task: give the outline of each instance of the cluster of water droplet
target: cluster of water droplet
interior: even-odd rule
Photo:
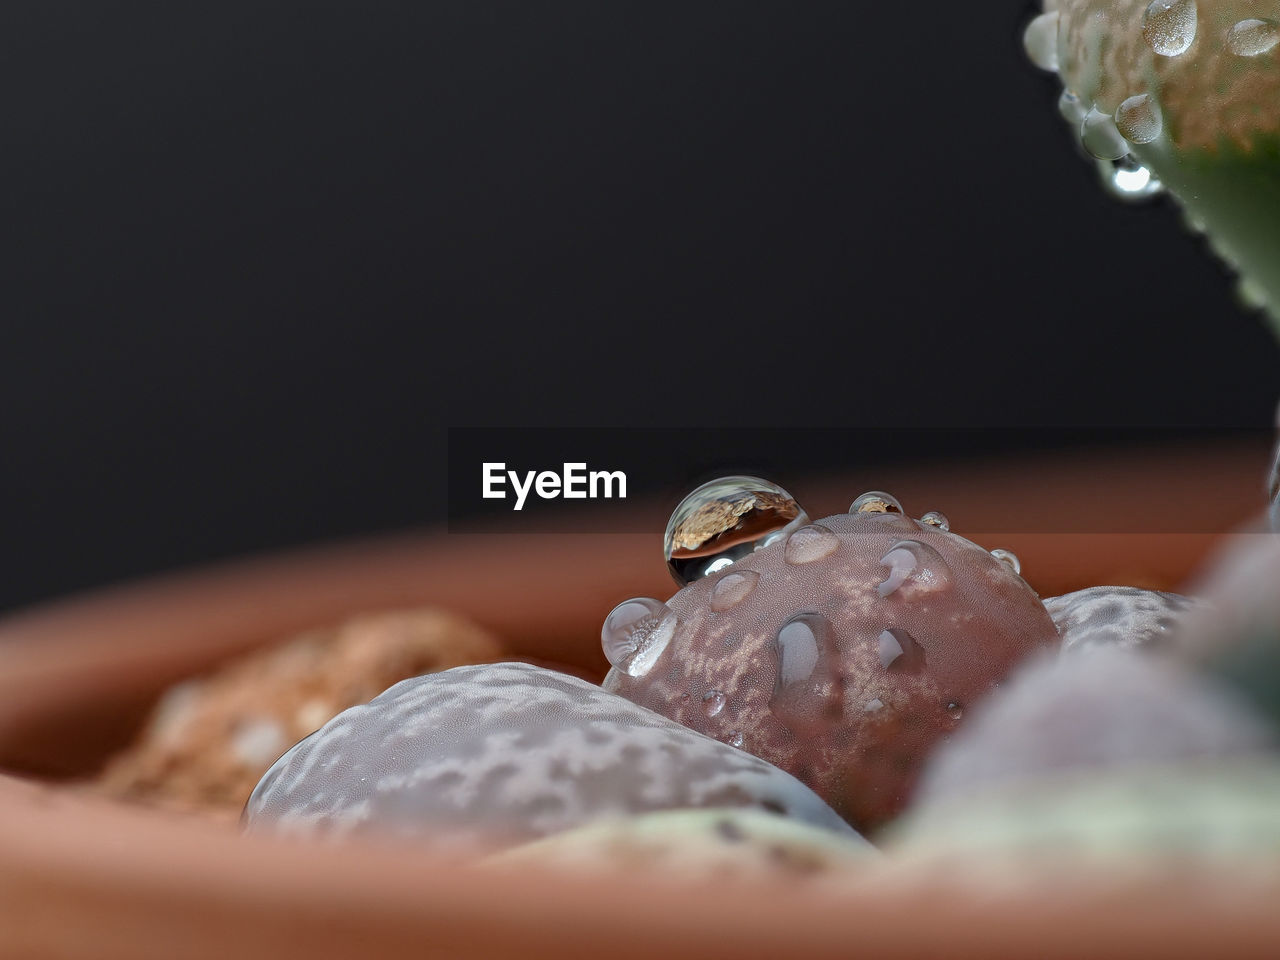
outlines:
[[[1133,149],[1156,141],[1164,135],[1164,121],[1156,90],[1159,63],[1150,75],[1151,86],[1124,99],[1113,112],[1083,99],[1077,90],[1065,88],[1059,101],[1059,112],[1076,133],[1080,147],[1097,160],[1101,180],[1110,193],[1124,200],[1139,201],[1161,194],[1163,186]],[[1201,25],[1196,0],[1151,0],[1140,18],[1143,42],[1157,60],[1182,57],[1196,44]],[[1030,61],[1041,69],[1058,73],[1067,45],[1064,15],[1056,6],[1031,20],[1024,31],[1023,44]],[[1249,18],[1238,21],[1226,31],[1222,39],[1225,49],[1237,57],[1256,57],[1271,51],[1280,41],[1280,23],[1270,19]],[[1105,37],[1096,39],[1100,58],[1107,41]],[[1090,29],[1107,29],[1101,20]]]
[[[1112,115],[1101,111],[1093,104],[1087,104],[1072,90],[1064,89],[1058,101],[1059,114],[1076,132],[1080,146],[1097,161],[1101,181],[1110,193],[1123,200],[1138,201],[1153,197],[1163,192],[1163,186],[1147,167],[1131,153],[1131,145],[1151,143],[1161,135],[1163,123],[1158,107],[1149,94],[1141,93],[1127,98]],[[1051,31],[1055,45],[1059,13],[1055,10],[1038,17],[1028,26],[1024,42],[1034,64],[1056,72],[1058,64],[1056,50],[1051,58],[1045,55],[1043,47],[1045,31]]]

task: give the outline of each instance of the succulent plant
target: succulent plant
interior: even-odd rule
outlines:
[[[1098,158],[1118,192],[1135,196],[1149,195],[1158,179],[1181,202],[1190,224],[1205,231],[1213,249],[1239,272],[1241,295],[1249,304],[1265,307],[1280,334],[1280,6],[1253,0],[1045,0],[1045,12],[1028,25],[1024,42],[1033,62],[1060,75],[1064,88],[1059,107],[1086,150]]]
[[[1069,782],[1083,775],[1147,767],[1167,767],[1208,760],[1259,755],[1272,749],[1277,739],[1262,718],[1231,696],[1230,692],[1169,657],[1112,647],[1100,647],[1073,655],[1036,658],[1021,666],[1000,690],[976,707],[969,723],[935,751],[925,769],[915,801],[921,807],[950,805],[965,797],[978,797],[1034,781]]]
[[[1271,758],[1213,761],[1169,767],[1143,766],[1069,778],[1027,782],[1015,788],[987,793],[971,803],[931,804],[910,812],[896,824],[885,851],[896,857],[964,864],[968,873],[1020,865],[1034,871],[1053,870],[1055,878],[1067,864],[1076,863],[1107,871],[1093,876],[1109,878],[1114,867],[1151,868],[1157,880],[1171,868],[1185,871],[1190,863],[1226,868],[1237,882],[1253,864],[1274,880],[1280,845],[1280,764]]]
[[[758,531],[753,549],[743,553],[738,536],[723,537],[713,526],[703,531],[707,540],[720,535],[729,552],[718,558],[702,550],[698,577],[665,602],[644,597],[622,603],[606,620],[601,639],[613,665],[605,687],[691,728],[770,761],[804,781],[860,830],[874,829],[901,809],[930,747],[956,729],[970,706],[995,686],[1015,663],[1031,652],[1057,646],[1058,632],[1038,597],[1017,572],[1017,559],[1005,551],[992,552],[951,532],[941,513],[911,520],[890,495],[874,491],[856,499],[850,512],[808,524],[803,513],[785,512],[776,536]],[[735,526],[745,518],[732,512],[705,511]],[[732,498],[734,493],[718,487],[715,495]],[[697,515],[682,506],[675,515]]]
[[[987,865],[1007,859],[1029,865],[1076,859],[1139,862],[1151,857],[1236,858],[1257,854],[1271,861],[1280,849],[1280,765],[1275,754],[1276,734],[1263,719],[1226,689],[1173,657],[1114,647],[1098,647],[1064,657],[1047,657],[1022,667],[1004,688],[978,707],[971,722],[931,757],[912,808],[894,827],[886,846],[900,853],[928,857],[981,857]]]
[[[572,868],[653,869],[679,870],[683,876],[738,877],[764,873],[802,877],[862,868],[879,861],[875,847],[855,835],[837,836],[830,831],[794,820],[743,808],[668,811],[603,821],[511,848],[484,861],[489,866],[513,866],[527,863],[554,864]]]
[[[1210,566],[1198,587],[1212,605],[1187,618],[1179,641],[1205,669],[1228,685],[1236,694],[1268,717],[1276,729],[1280,731],[1280,592],[1280,536],[1274,533],[1242,534],[1227,542]]]
[[[762,760],[705,737],[575,677],[519,662],[456,668],[400,682],[366,704],[346,710],[280,758],[259,783],[245,808],[246,829],[290,834],[387,837],[408,840],[514,844],[607,818],[671,809],[745,807],[791,817],[850,836],[851,829],[806,786]]]
[[[1174,593],[1119,586],[1098,586],[1043,600],[1045,607],[1057,626],[1062,639],[1062,655],[1072,655],[1104,647],[1128,649],[1159,649],[1173,645],[1179,626],[1191,611],[1201,605],[1201,601]]]

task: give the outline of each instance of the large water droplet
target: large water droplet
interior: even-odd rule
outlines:
[[[929,511],[920,517],[921,522],[927,525],[933,526],[945,532],[950,531],[950,524],[948,518],[942,513],[938,511]]]
[[[1059,66],[1057,39],[1059,15],[1056,9],[1042,14],[1030,21],[1023,34],[1023,43],[1025,51],[1033,64],[1041,69],[1049,71],[1057,71]]]
[[[1227,33],[1227,45],[1231,52],[1239,56],[1248,57],[1258,56],[1271,50],[1280,42],[1280,24],[1273,20],[1255,19],[1245,19],[1234,24]]]
[[[891,628],[883,631],[878,638],[878,655],[882,668],[896,672],[916,672],[925,668],[926,664],[924,651],[909,632],[901,628]]]
[[[1197,9],[1194,0],[1152,0],[1143,17],[1142,30],[1144,38],[1155,53],[1162,56],[1173,57],[1184,53],[1194,41],[1197,28]]]
[[[714,689],[707,692],[703,698],[703,705],[705,713],[709,718],[713,718],[721,713],[725,705],[727,699],[724,693]]]
[[[1127,202],[1140,202],[1160,195],[1164,189],[1160,180],[1144,165],[1131,155],[1113,161],[1097,160],[1099,175],[1102,182],[1107,191],[1117,198]]]
[[[682,500],[670,518],[664,537],[664,557],[675,581],[682,586],[727,566],[758,549],[776,542],[792,530],[808,522],[808,516],[785,489],[762,478],[732,475],[702,485]]]
[[[997,548],[990,551],[991,555],[996,559],[1009,567],[1013,573],[1020,575],[1021,569],[1020,559],[1012,552],[1001,548]]]
[[[1094,157],[1105,160],[1117,160],[1129,154],[1129,145],[1118,130],[1112,117],[1099,111],[1095,108],[1091,108],[1081,123],[1080,138],[1082,146]]]
[[[736,570],[721,576],[712,589],[709,604],[714,612],[725,612],[745,599],[755,588],[759,580],[759,574],[749,570]]]
[[[900,515],[904,513],[901,503],[890,494],[880,491],[869,491],[857,497],[850,506],[848,512],[852,514],[866,513],[871,514],[893,514]]]
[[[949,580],[950,568],[939,552],[932,547],[915,540],[904,540],[893,543],[878,562],[889,569],[883,582],[877,586],[877,592],[883,598],[893,594],[909,581],[926,590],[937,589]]]
[[[840,540],[831,530],[820,524],[811,524],[800,528],[791,533],[786,542],[784,549],[784,560],[790,564],[801,565],[818,561],[828,557],[840,547]]]
[[[675,613],[661,601],[651,598],[636,598],[622,602],[607,616],[602,629],[602,646],[606,657],[614,667],[630,676],[637,677],[646,674],[665,650],[675,631],[677,620]]]
[[[782,689],[808,680],[817,666],[819,658],[819,639],[809,617],[800,617],[792,620],[782,627],[777,636],[779,662],[778,685]]]
[[[1089,105],[1083,102],[1075,93],[1065,88],[1059,98],[1058,105],[1059,113],[1074,129],[1078,131],[1081,123],[1089,111]]]
[[[1123,137],[1131,143],[1140,144],[1148,143],[1157,138],[1162,130],[1162,117],[1154,100],[1147,93],[1141,93],[1125,99],[1117,109],[1114,118],[1118,130]]]

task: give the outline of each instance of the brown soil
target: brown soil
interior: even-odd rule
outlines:
[[[261,775],[284,751],[348,707],[367,701],[402,679],[461,665],[496,660],[503,648],[491,634],[464,618],[432,608],[359,616],[331,628],[305,633],[279,644],[232,659],[215,671],[172,686],[160,699],[138,740],[110,762],[91,789],[115,798],[210,814],[220,819],[235,819]]]

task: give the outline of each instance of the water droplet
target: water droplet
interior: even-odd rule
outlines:
[[[1057,42],[1059,15],[1055,9],[1041,14],[1030,21],[1023,34],[1023,43],[1025,51],[1033,64],[1041,69],[1049,71],[1057,71],[1059,66]]]
[[[922,523],[939,528],[945,532],[950,531],[950,524],[948,518],[942,513],[938,511],[927,511],[920,519]]]
[[[904,511],[899,501],[890,494],[880,491],[870,491],[862,494],[854,500],[849,509],[848,513],[893,514],[902,515]]]
[[[1016,574],[1020,575],[1021,569],[1020,559],[1012,552],[1001,548],[997,548],[990,551],[991,555],[998,560],[1005,564]]]
[[[1227,33],[1227,45],[1231,52],[1239,56],[1248,57],[1258,56],[1271,50],[1280,42],[1280,24],[1273,20],[1255,19],[1245,19],[1234,24]]]
[[[726,698],[723,692],[714,689],[707,692],[703,698],[703,704],[705,712],[708,717],[713,718],[720,714],[724,707],[726,702]]]
[[[1118,160],[1111,161],[1097,160],[1099,175],[1105,188],[1116,198],[1129,202],[1139,202],[1160,195],[1164,190],[1162,182],[1144,165],[1129,155]]]
[[[778,632],[774,644],[777,671],[775,685],[769,701],[770,711],[795,733],[804,737],[820,735],[842,716],[844,699],[839,652],[836,648],[831,625],[823,616],[813,612],[794,614]]]
[[[665,649],[674,633],[677,622],[674,612],[661,601],[650,598],[634,598],[618,605],[608,615],[602,628],[602,647],[607,658],[614,667],[632,677],[642,676],[649,671]]]
[[[900,628],[891,628],[883,631],[878,638],[878,654],[881,665],[884,669],[896,672],[916,672],[925,668],[925,653],[909,632]]]
[[[737,570],[722,576],[712,589],[709,604],[714,612],[723,612],[732,608],[746,598],[755,588],[759,580],[759,574],[749,570]]]
[[[671,516],[664,536],[664,557],[675,581],[682,586],[722,569],[756,550],[775,542],[787,533],[808,522],[807,515],[786,490],[766,480],[744,476],[729,476],[703,484],[683,499]]]
[[[819,524],[811,524],[800,528],[791,533],[784,548],[784,558],[787,563],[799,565],[815,562],[828,557],[840,547],[840,539],[829,529]]]
[[[1140,144],[1148,143],[1157,138],[1162,130],[1162,117],[1154,100],[1146,92],[1125,99],[1117,109],[1114,118],[1119,133],[1131,143]]]
[[[728,737],[726,742],[730,745],[737,748],[742,748],[744,741],[744,735],[740,732],[734,732]]]
[[[884,581],[878,586],[877,591],[881,597],[888,596],[898,589],[907,580],[918,564],[917,558],[913,552],[903,546],[897,545],[880,558],[880,563],[889,568],[889,572]]]
[[[884,706],[883,702],[878,698],[874,698],[866,703],[864,708],[865,712],[875,712],[881,710]]]
[[[1184,53],[1191,45],[1195,38],[1197,27],[1197,9],[1194,0],[1152,0],[1143,15],[1142,30],[1144,38],[1155,53],[1162,56],[1173,57]]]
[[[1081,123],[1089,111],[1089,105],[1085,104],[1074,92],[1065,88],[1059,98],[1058,105],[1059,113],[1077,132]]]
[[[949,716],[953,721],[958,721],[962,719],[963,713],[963,706],[955,702],[951,702],[947,704],[946,709]]]
[[[881,597],[888,597],[910,580],[922,589],[937,589],[949,580],[950,568],[939,552],[926,544],[913,540],[902,540],[892,544],[878,562],[889,569],[885,579],[876,589]]]
[[[817,666],[819,658],[819,640],[808,616],[793,619],[783,626],[777,636],[779,662],[778,685],[782,689],[808,680]]]
[[[1129,144],[1120,133],[1112,117],[1099,111],[1095,107],[1090,109],[1081,123],[1080,132],[1080,141],[1085,150],[1098,159],[1109,160],[1117,160],[1129,154]]]

